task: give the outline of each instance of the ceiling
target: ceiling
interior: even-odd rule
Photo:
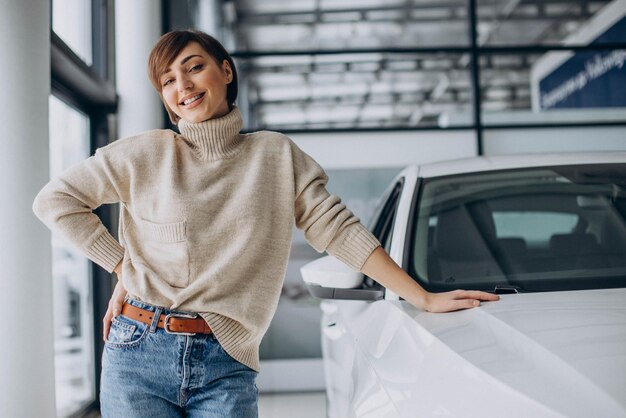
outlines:
[[[472,123],[472,79],[469,49],[468,1],[462,0],[363,0],[359,1],[339,0],[232,0],[221,3],[225,26],[231,34],[237,55],[237,67],[240,73],[240,95],[250,128],[288,130],[467,126]],[[550,45],[561,44],[609,1],[545,0],[477,0],[477,42],[479,46]],[[530,68],[541,53],[526,54],[484,54],[479,61],[483,112],[497,112],[530,109]]]

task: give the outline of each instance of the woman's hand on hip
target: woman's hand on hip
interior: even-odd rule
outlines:
[[[127,292],[122,283],[120,276],[118,272],[118,281],[116,285],[111,298],[108,305],[107,311],[103,319],[103,340],[106,341],[107,339],[112,319],[120,314]]]

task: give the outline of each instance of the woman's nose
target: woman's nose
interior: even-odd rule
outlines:
[[[190,79],[186,77],[181,77],[178,84],[179,91],[184,91],[190,89],[193,85]]]

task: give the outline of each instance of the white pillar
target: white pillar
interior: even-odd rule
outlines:
[[[216,0],[203,0],[198,3],[197,16],[196,15],[197,28],[219,39],[220,39],[221,35],[218,24],[219,24],[218,15],[221,4],[218,4]]]
[[[163,127],[163,106],[147,75],[147,62],[150,51],[158,39],[162,35],[160,2],[152,0],[134,0],[132,1],[116,1],[115,6],[116,74],[116,87],[119,99],[118,120],[118,138],[126,137],[144,131]]]
[[[48,101],[50,90],[50,2],[37,0],[0,0],[0,37],[3,41],[0,50],[0,65],[3,81],[0,97],[0,125],[4,130],[0,140],[0,193],[2,197],[0,205],[0,301],[2,319],[0,325],[0,417],[55,417],[52,288],[50,231],[32,213],[33,198],[49,180]]]

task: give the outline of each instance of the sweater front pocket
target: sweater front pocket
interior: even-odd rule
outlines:
[[[160,276],[161,279],[165,281],[173,287],[184,288],[189,284],[189,276],[190,272],[189,261],[190,263],[187,236],[187,224],[185,220],[169,223],[157,223],[141,218],[140,223],[141,236],[143,240],[143,244],[141,249],[143,261]]]

